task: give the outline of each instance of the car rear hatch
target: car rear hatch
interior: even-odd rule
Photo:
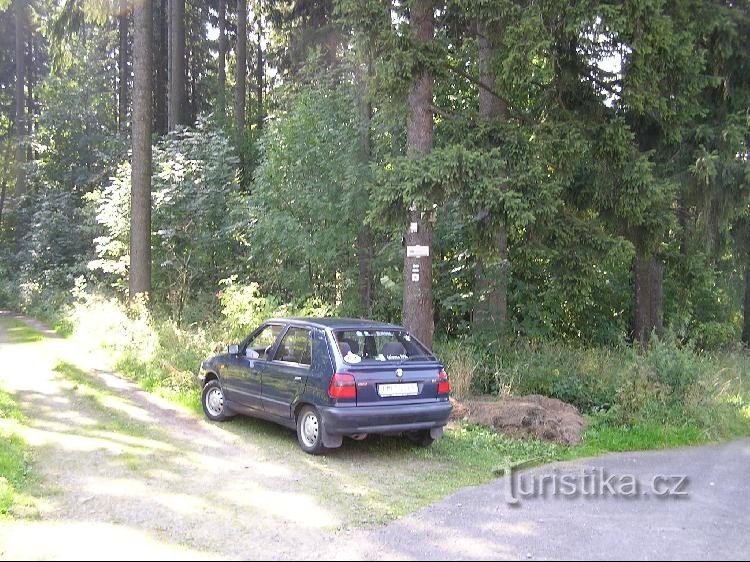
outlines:
[[[406,361],[402,362],[393,361],[373,363],[361,363],[357,365],[348,365],[346,370],[354,377],[356,385],[356,406],[391,405],[402,405],[436,401],[438,397],[439,376],[442,369],[441,365],[433,361],[425,362]]]

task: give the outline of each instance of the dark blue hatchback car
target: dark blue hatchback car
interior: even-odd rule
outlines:
[[[207,418],[220,422],[240,413],[276,422],[296,430],[300,446],[308,453],[318,454],[341,445],[344,436],[362,440],[369,434],[402,433],[419,445],[428,445],[441,436],[452,407],[449,401],[450,385],[442,365],[428,349],[402,327],[368,320],[327,318],[280,318],[266,321],[238,345],[230,345],[227,352],[202,362],[198,379],[202,389],[202,405]]]

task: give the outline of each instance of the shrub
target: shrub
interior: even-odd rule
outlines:
[[[692,332],[691,343],[695,348],[706,351],[719,350],[731,350],[737,347],[740,337],[739,325],[727,322],[718,322],[712,321],[702,323],[696,325]]]
[[[653,336],[644,357],[646,365],[649,369],[653,382],[662,385],[666,390],[670,401],[674,403],[683,401],[692,385],[696,383],[704,370],[700,358],[687,347],[680,347],[673,338],[661,339]]]
[[[454,397],[458,399],[466,398],[475,390],[474,385],[474,378],[478,368],[478,362],[471,347],[467,345],[462,341],[445,342],[438,346],[437,356],[444,362],[445,368],[449,376],[451,385],[451,392]]]

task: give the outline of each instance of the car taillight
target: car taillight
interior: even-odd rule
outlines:
[[[438,395],[449,395],[451,390],[450,384],[447,373],[442,369],[438,376],[438,389],[437,391]]]
[[[354,376],[348,373],[335,373],[331,379],[328,391],[330,397],[338,400],[347,399],[356,400],[356,384]]]

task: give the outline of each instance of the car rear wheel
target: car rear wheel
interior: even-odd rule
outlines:
[[[224,421],[230,418],[233,414],[226,406],[223,390],[218,380],[211,380],[205,384],[202,393],[202,404],[204,412],[207,418],[212,421]]]
[[[406,437],[412,444],[422,447],[427,447],[431,445],[435,440],[431,435],[430,430],[417,430],[413,431],[404,432]]]
[[[322,419],[316,409],[307,405],[300,412],[297,419],[297,433],[298,441],[302,449],[307,453],[317,455],[322,454],[325,450],[323,443],[323,424]]]

